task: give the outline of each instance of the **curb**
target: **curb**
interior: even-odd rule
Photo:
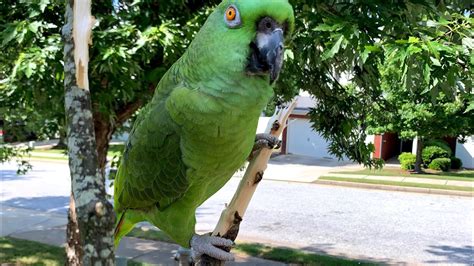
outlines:
[[[380,185],[363,183],[359,183],[342,181],[320,180],[316,180],[312,183],[317,184],[339,186],[341,186],[358,188],[373,189],[385,190],[392,191],[409,192],[429,194],[443,195],[454,196],[473,197],[474,193],[470,192],[450,190],[434,189],[426,188],[410,187],[406,187],[386,185]]]

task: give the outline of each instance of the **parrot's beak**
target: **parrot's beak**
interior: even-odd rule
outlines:
[[[255,41],[250,44],[251,52],[247,69],[247,73],[255,75],[265,75],[269,74],[270,78],[270,84],[273,84],[275,80],[277,80],[283,64],[284,44],[284,34],[282,28],[275,28],[274,30],[268,33],[258,33]]]

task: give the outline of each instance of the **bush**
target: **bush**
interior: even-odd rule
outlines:
[[[449,156],[452,156],[452,151],[448,143],[443,140],[435,139],[433,140],[429,140],[424,143],[424,145],[425,147],[432,146],[440,147],[441,148],[447,152],[448,152]]]
[[[402,169],[407,170],[413,170],[416,162],[416,157],[414,154],[405,152],[399,155],[398,160],[400,161],[401,167]]]
[[[456,157],[452,157],[451,160],[451,169],[461,169],[462,165],[462,163],[461,159],[460,159]]]
[[[441,158],[447,158],[449,159],[451,157],[449,153],[445,150],[442,148],[435,146],[428,146],[423,149],[422,154],[423,163],[426,165],[429,165],[434,159]]]
[[[429,169],[436,170],[448,171],[451,165],[451,159],[447,158],[436,158],[428,165]]]

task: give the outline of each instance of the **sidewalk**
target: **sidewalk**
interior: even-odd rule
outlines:
[[[320,177],[320,178],[313,183],[333,185],[338,185],[354,187],[379,189],[412,192],[436,194],[466,196],[470,197],[474,196],[474,182],[469,181],[449,180],[441,179],[419,178],[413,177],[391,176],[365,175],[357,174],[329,173]],[[429,188],[410,186],[400,186],[383,184],[387,181],[400,183],[408,185],[411,184],[429,185],[440,186],[440,188]],[[469,191],[465,191],[442,189],[442,186],[459,187]],[[331,180],[331,178],[341,178],[345,180]],[[381,184],[376,184],[376,181],[381,181]],[[352,178],[355,182],[350,182]],[[367,180],[367,183],[361,181]]]
[[[1,237],[7,236],[15,238],[28,240],[58,246],[64,246],[66,239],[66,232],[67,216],[52,212],[44,212],[8,206],[0,203],[1,222],[0,233]],[[174,258],[174,254],[178,250],[179,246],[175,244],[129,237],[124,237],[116,252],[116,256],[144,263],[166,265],[178,265]],[[236,261],[225,265],[273,265],[277,266],[286,264],[281,263],[248,256],[239,253],[235,255]]]

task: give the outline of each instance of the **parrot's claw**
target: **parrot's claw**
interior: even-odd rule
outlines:
[[[192,253],[191,249],[187,249],[182,247],[179,247],[179,248],[175,254],[174,259],[176,261],[181,262],[180,265],[193,265],[193,262]]]
[[[262,134],[257,134],[255,138],[255,142],[251,152],[248,158],[248,161],[251,161],[254,157],[258,151],[259,151],[263,148],[274,149],[279,149],[281,146],[281,141],[276,137],[270,134],[266,133],[260,133]]]
[[[264,133],[260,133],[262,134],[257,134],[255,138],[255,143],[252,151],[256,151],[262,149],[262,148],[277,149],[281,147],[281,142],[277,137],[270,134]]]
[[[219,248],[220,247],[225,247],[229,248],[234,246],[234,242],[228,239],[223,238],[214,236],[206,235],[197,235],[197,234],[192,237],[190,244],[191,244],[192,256],[195,262],[204,254],[219,260],[224,261],[231,261],[235,260],[234,255]]]

